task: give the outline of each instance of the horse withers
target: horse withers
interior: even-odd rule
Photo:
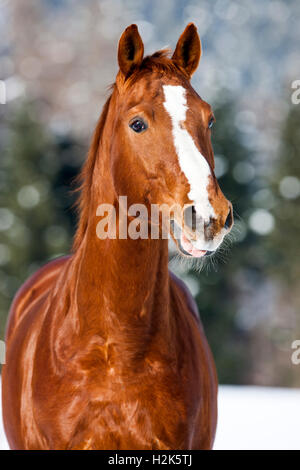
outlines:
[[[168,240],[163,237],[121,237],[119,228],[116,237],[98,237],[99,204],[111,205],[116,211],[116,220],[121,218],[120,196],[126,196],[128,205],[141,204],[148,208],[157,205],[167,207],[187,207],[192,215],[192,223],[184,223],[184,213],[176,210],[173,215],[180,232],[176,247],[185,256],[202,258],[217,249],[233,224],[232,207],[220,190],[214,174],[214,160],[210,131],[214,118],[211,108],[192,88],[189,80],[199,64],[201,52],[200,40],[195,25],[189,24],[179,39],[172,58],[166,50],[144,57],[144,47],[136,25],[129,26],[121,36],[118,52],[119,72],[96,128],[88,156],[81,173],[81,193],[79,203],[79,223],[71,255],[52,261],[37,272],[21,287],[12,304],[6,332],[6,364],[3,368],[3,418],[8,441],[12,449],[211,449],[213,444],[217,417],[217,380],[214,363],[194,302],[185,285],[168,271]]]

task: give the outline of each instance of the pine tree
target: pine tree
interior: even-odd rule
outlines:
[[[276,323],[273,329],[273,340],[276,346],[276,355],[273,353],[273,360],[277,365],[276,372],[281,383],[288,386],[300,386],[299,366],[292,363],[291,358],[293,350],[292,343],[300,338],[300,266],[299,261],[300,251],[299,244],[300,222],[300,141],[300,105],[292,105],[287,115],[281,134],[278,162],[272,175],[271,186],[274,197],[273,213],[276,221],[274,230],[266,240],[264,249],[273,255],[268,267],[268,273],[278,284],[278,300],[275,314],[276,318]]]
[[[28,103],[22,106],[13,116],[12,120],[6,123],[6,136],[2,143],[0,166],[0,317],[0,335],[3,339],[6,319],[11,301],[16,291],[25,279],[41,265],[51,259],[69,251],[74,230],[74,216],[70,210],[74,198],[70,196],[71,180],[77,172],[81,162],[79,156],[83,154],[79,144],[76,144],[72,138],[65,136],[59,138],[53,135],[40,124],[36,116],[38,110]]]
[[[229,245],[227,249],[222,249],[214,256],[212,261],[205,260],[206,266],[199,274],[192,268],[186,273],[179,265],[176,269],[196,295],[196,299],[200,313],[211,348],[216,361],[219,379],[221,383],[248,383],[251,379],[251,359],[248,355],[248,350],[251,339],[251,331],[241,326],[239,318],[240,300],[240,290],[245,288],[247,274],[256,277],[258,282],[263,273],[263,266],[256,264],[256,257],[251,254],[252,250],[259,241],[257,236],[253,231],[249,230],[247,224],[249,209],[253,206],[252,195],[258,188],[257,180],[246,173],[251,171],[253,167],[253,154],[243,143],[241,135],[234,123],[237,112],[231,100],[222,103],[213,110],[217,121],[213,129],[212,138],[216,163],[216,172],[222,190],[228,199],[233,202],[235,216],[234,243]]]

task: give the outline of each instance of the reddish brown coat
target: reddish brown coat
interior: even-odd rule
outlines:
[[[213,169],[213,154],[209,136],[205,131],[211,111],[209,105],[202,101],[190,86],[189,79],[198,64],[200,53],[200,42],[194,26],[189,24],[179,41],[172,61],[163,52],[143,60],[140,41],[135,25],[128,28],[121,38],[119,50],[120,70],[111,96],[105,106],[97,127],[86,164],[83,169],[80,205],[80,219],[72,256],[53,261],[41,269],[25,283],[18,293],[11,308],[7,330],[7,357],[3,372],[3,413],[5,429],[10,446],[15,449],[208,449],[212,447],[216,427],[217,405],[217,381],[214,364],[193,300],[184,284],[168,271],[168,240],[99,240],[96,235],[96,208],[102,202],[116,204],[117,195],[128,195],[128,204],[141,201],[148,206],[152,203],[188,202],[188,183],[180,169],[172,141],[169,116],[161,110],[161,83],[179,83],[187,89],[190,105],[201,119],[198,123],[197,143]],[[137,144],[128,126],[131,115],[144,112],[152,123],[149,133]],[[214,178],[211,184],[211,200],[222,226],[228,211],[228,204]]]

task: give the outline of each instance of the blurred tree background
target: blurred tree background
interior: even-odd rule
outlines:
[[[292,340],[300,336],[300,321],[298,313],[300,305],[299,286],[299,232],[300,163],[299,129],[300,107],[291,107],[281,131],[282,138],[275,166],[266,175],[256,163],[256,154],[244,145],[242,134],[234,123],[238,114],[232,102],[226,102],[214,109],[217,119],[212,138],[215,152],[216,172],[223,191],[233,203],[235,212],[235,224],[232,240],[215,255],[216,259],[199,273],[186,269],[186,265],[174,266],[178,274],[182,276],[194,293],[209,340],[216,359],[220,383],[233,383],[269,385],[300,385],[296,368],[289,362]]]
[[[193,20],[199,27],[204,51],[199,70],[193,80],[195,88],[212,105],[217,119],[212,135],[216,164],[216,173],[223,191],[234,204],[235,226],[231,242],[221,249],[199,274],[186,263],[171,263],[171,267],[188,285],[196,299],[215,359],[221,383],[284,386],[300,386],[299,368],[291,363],[291,343],[300,337],[299,239],[300,229],[299,207],[300,197],[300,105],[292,105],[290,86],[300,68],[299,53],[300,4],[291,0],[289,9],[283,1],[254,0],[250,3],[219,0],[212,5],[211,0],[181,2],[177,0],[142,4],[136,0],[100,1],[59,0],[21,1],[13,3],[0,1],[0,24],[3,36],[3,47],[0,51],[0,78],[7,84],[7,105],[0,105],[0,338],[4,337],[5,322],[12,298],[23,281],[42,264],[69,251],[76,226],[76,219],[73,209],[72,180],[78,173],[88,148],[88,143],[104,100],[107,86],[113,81],[116,71],[116,44],[122,28],[136,21],[150,53],[172,40],[172,47],[186,22]]]
[[[24,280],[45,262],[69,251],[76,221],[73,209],[74,197],[71,192],[73,179],[78,173],[84,153],[84,147],[70,136],[57,136],[51,133],[38,122],[38,111],[32,103],[24,102],[5,124],[9,130],[6,135],[4,145],[1,149],[0,172],[0,267],[0,301],[1,337],[4,337],[4,327],[9,307],[13,296]]]

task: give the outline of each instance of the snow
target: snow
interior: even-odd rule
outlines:
[[[300,389],[292,389],[270,388],[250,386],[220,386],[219,391],[219,415],[217,433],[214,449],[232,450],[300,450],[299,424],[300,416]]]
[[[1,405],[0,422],[0,450],[5,450],[9,449],[9,448],[5,435],[3,427],[2,416],[2,407]],[[1,397],[2,392],[2,388],[0,385],[0,402],[2,405],[2,395]],[[0,384],[1,386],[1,382]]]
[[[252,450],[265,449],[300,450],[299,422],[300,418],[300,389],[269,388],[250,386],[219,386],[219,414],[217,434],[214,449]],[[0,450],[9,449],[5,436],[1,418],[0,423]]]

